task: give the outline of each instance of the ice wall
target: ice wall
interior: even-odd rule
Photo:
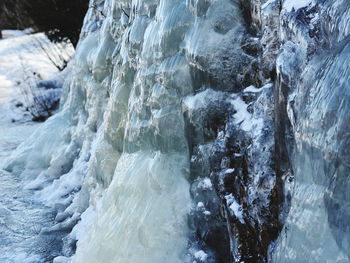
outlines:
[[[292,197],[291,208],[274,255],[274,262],[349,262],[349,168],[349,108],[350,102],[349,91],[349,72],[350,66],[348,60],[350,48],[349,41],[349,24],[350,5],[348,1],[316,1],[308,3],[301,9],[292,11],[290,7],[283,9],[280,17],[281,21],[281,38],[283,42],[277,61],[277,66],[280,97],[283,101],[290,123],[288,134],[287,144],[291,165],[294,175],[291,181],[292,189]]]

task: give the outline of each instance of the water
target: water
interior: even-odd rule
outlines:
[[[52,224],[53,218],[53,211],[39,202],[35,200],[32,190],[25,190],[23,180],[15,174],[7,172],[1,169],[0,174],[1,179],[0,182],[0,262],[7,263],[33,263],[50,262],[57,252],[57,242],[59,238],[55,233],[45,234],[42,230]],[[10,153],[36,129],[41,124],[27,123],[0,123],[0,162],[10,155]]]

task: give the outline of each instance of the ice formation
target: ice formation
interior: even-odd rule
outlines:
[[[349,169],[349,62],[350,1],[344,0],[329,1],[189,0],[91,0],[76,53],[72,71],[65,83],[60,112],[52,117],[12,154],[6,165],[7,170],[19,172],[29,181],[27,188],[37,189],[38,198],[57,210],[56,225],[46,231],[68,231],[62,254],[55,262],[93,263],[128,262],[268,262],[349,262],[349,180],[347,176]]]

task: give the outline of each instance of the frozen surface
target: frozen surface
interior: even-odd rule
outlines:
[[[33,192],[28,190],[23,190],[23,181],[14,174],[0,170],[1,181],[0,186],[0,252],[0,262],[27,263],[36,263],[47,262],[53,259],[61,251],[57,241],[60,236],[54,233],[50,234],[40,234],[41,230],[45,227],[51,226],[53,221],[53,211],[38,201],[33,200]],[[20,143],[28,137],[38,126],[38,124],[11,124],[2,122],[0,125],[0,162]]]

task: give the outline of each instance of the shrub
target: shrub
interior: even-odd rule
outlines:
[[[88,0],[0,0],[0,7],[2,19],[4,24],[10,24],[10,26],[19,29],[31,27],[38,32],[45,32],[51,41],[58,42],[69,40],[75,47],[79,38],[80,31],[83,21],[84,16],[88,7]]]

